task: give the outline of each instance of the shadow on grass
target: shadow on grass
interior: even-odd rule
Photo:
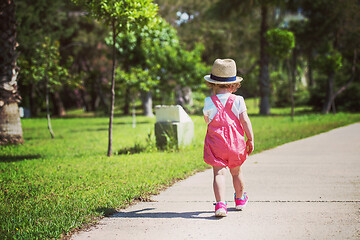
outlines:
[[[113,214],[118,213],[114,208],[110,208],[102,207],[100,208],[98,208],[97,207],[96,212],[100,213],[104,216],[107,217],[111,215],[115,215]]]
[[[127,121],[129,122],[113,122],[113,125],[131,125],[133,124],[132,121]],[[152,121],[136,121],[136,125],[140,125],[147,124],[156,123]],[[106,121],[105,123],[105,121],[101,123],[96,123],[91,125],[94,125],[108,126],[110,124]]]
[[[115,121],[114,125],[131,125],[134,123],[130,122],[120,122],[116,123]],[[149,124],[153,122],[151,121],[139,121],[141,122],[137,122],[135,123],[140,125],[141,124]]]
[[[147,151],[147,147],[143,146],[139,144],[135,143],[135,145],[131,147],[127,147],[119,150],[117,153],[118,155],[122,155],[135,154]]]
[[[97,129],[92,128],[89,128],[85,129],[80,129],[78,130],[70,129],[69,132],[89,132],[104,131],[108,131],[108,128],[95,128]]]
[[[39,154],[35,155],[27,155],[11,156],[1,156],[0,154],[0,162],[14,162],[26,160],[32,160],[41,158],[41,155],[37,155]]]
[[[155,209],[156,208],[146,208],[144,209],[127,212],[117,212],[111,217],[122,218],[149,218],[162,219],[160,218],[167,219],[179,218],[190,219],[197,219],[214,220],[218,220],[222,218],[216,218],[213,211],[202,211],[180,212],[145,212],[147,211],[151,211]],[[200,215],[205,214],[205,217]]]

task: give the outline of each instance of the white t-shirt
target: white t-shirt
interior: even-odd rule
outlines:
[[[211,98],[212,97],[206,97],[205,100],[203,111],[204,116],[208,116],[209,118],[209,122],[211,122],[213,118],[214,118],[218,111],[216,107]],[[236,95],[236,97],[231,110],[239,119],[240,114],[245,111],[247,110],[245,103],[244,98],[241,96]],[[230,93],[225,93],[227,94],[218,94],[216,95],[222,104],[224,107],[230,95]]]

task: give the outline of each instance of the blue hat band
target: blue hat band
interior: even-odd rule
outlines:
[[[211,73],[210,78],[217,81],[225,82],[229,82],[234,81],[236,80],[236,76],[232,77],[219,77],[212,74]]]

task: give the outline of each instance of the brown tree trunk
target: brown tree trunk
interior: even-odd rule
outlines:
[[[141,98],[144,112],[144,116],[151,117],[155,116],[154,115],[153,113],[152,102],[152,93],[149,91],[142,91],[141,94]]]
[[[269,115],[270,113],[270,98],[269,100],[270,92],[270,80],[268,67],[269,61],[269,57],[267,52],[266,51],[267,42],[265,36],[266,33],[268,29],[267,20],[267,10],[268,12],[267,6],[263,5],[261,7],[261,18],[260,41],[260,72],[259,76],[260,94],[260,114],[265,115]]]
[[[309,87],[313,87],[314,85],[313,75],[312,68],[312,64],[313,60],[311,51],[309,51],[308,54],[308,73]]]
[[[341,87],[334,93],[333,92],[333,85],[334,77],[335,73],[333,73],[333,76],[330,75],[328,83],[328,89],[327,98],[323,108],[323,113],[329,113],[331,106],[333,110],[334,115],[336,113],[335,100],[335,98],[349,87],[354,80],[355,76],[357,60],[357,51],[358,50],[354,49],[353,61],[351,71],[351,76],[347,83]],[[331,92],[328,91],[332,90],[331,91]]]
[[[181,106],[184,107],[185,101],[183,97],[183,93],[180,85],[177,85],[175,88],[175,102],[176,104]]]
[[[58,92],[54,92],[52,95],[52,99],[54,108],[54,115],[61,117],[66,116],[66,112],[61,98],[59,93]]]
[[[36,117],[37,116],[39,111],[37,102],[36,101],[35,87],[34,84],[30,84],[29,87],[29,96],[30,108],[30,112],[32,117]]]
[[[295,107],[294,92],[296,89],[296,72],[297,58],[297,54],[296,49],[293,49],[292,56],[292,61],[291,66],[289,70],[291,71],[290,86],[290,90],[291,108],[291,116],[292,120],[293,120],[295,112]]]
[[[19,112],[18,106],[19,105],[15,102],[11,103],[7,103],[0,107],[0,145],[15,144],[23,143],[22,131]]]
[[[294,115],[294,98],[293,93],[294,89],[293,85],[292,70],[289,59],[287,57],[286,61],[287,65],[287,69],[289,82],[289,91],[291,106],[291,118],[293,121]]]
[[[111,89],[111,104],[110,109],[109,128],[108,145],[108,149],[107,156],[111,156],[112,154],[112,134],[114,109],[115,99],[115,70],[116,62],[115,64],[116,58],[116,45],[115,47],[116,39],[116,34],[115,23],[114,19],[112,23],[113,37],[113,47],[112,51],[113,57],[112,74]]]
[[[193,98],[192,89],[189,87],[185,87],[182,89],[183,93],[183,97],[186,105],[191,106],[193,106]]]
[[[124,115],[128,115],[130,111],[130,100],[131,102],[130,90],[128,87],[125,91],[124,101],[123,112]]]
[[[106,111],[104,112],[108,113],[109,109],[108,111],[109,108],[105,95],[102,88],[101,81],[102,83],[102,78],[98,78],[97,80],[96,78],[96,92],[99,98],[99,103]],[[97,104],[95,109],[93,110],[97,110],[98,106],[98,104]]]
[[[329,113],[330,110],[332,105],[333,100],[333,96],[334,82],[335,72],[331,72],[328,77],[327,88],[326,100],[324,104],[322,109],[322,113],[325,114]]]
[[[0,1],[0,8],[0,59],[0,145],[9,144],[15,144],[23,142],[21,122],[20,121],[20,116],[18,108],[18,104],[20,101],[20,97],[17,90],[17,79],[18,69],[16,65],[17,54],[16,51],[17,44],[16,39],[16,30],[15,7],[14,0],[9,0],[5,1]]]
[[[55,138],[55,136],[53,132],[51,124],[50,111],[49,94],[48,78],[47,80],[46,78],[46,103],[47,115],[47,119],[49,132],[51,136],[51,138]]]

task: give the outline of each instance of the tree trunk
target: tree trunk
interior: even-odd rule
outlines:
[[[289,59],[288,58],[286,59],[288,75],[289,83],[289,91],[291,106],[291,118],[293,121],[294,117],[294,98],[293,93],[294,89],[293,84],[293,77],[292,68],[291,68]]]
[[[52,99],[54,108],[54,111],[53,109],[55,115],[61,117],[66,116],[66,112],[61,98],[59,93],[58,92],[54,92],[52,95]]]
[[[51,124],[50,111],[49,104],[50,106],[49,101],[49,93],[48,80],[46,80],[46,101],[47,117],[48,127],[51,137],[51,138],[55,138],[55,136],[52,129]]]
[[[125,91],[124,101],[123,112],[124,115],[128,115],[130,110],[130,89],[128,88],[126,88]]]
[[[9,103],[5,104],[0,107],[0,145],[15,144],[23,143],[22,131],[19,112],[18,105],[16,102],[12,102],[14,103]],[[2,104],[0,101],[0,105]]]
[[[104,95],[101,82],[102,82],[102,78],[97,78],[96,81],[96,91],[99,98],[99,102],[104,109],[106,109],[106,111],[105,111],[108,115],[108,111],[109,107],[105,96]],[[95,110],[97,110],[97,106],[98,108],[97,104]]]
[[[20,116],[18,108],[18,104],[21,98],[17,90],[17,79],[18,69],[16,65],[17,54],[16,49],[17,44],[16,39],[16,30],[15,7],[14,0],[0,1],[0,4],[0,54],[1,54],[0,61],[0,145],[9,144],[15,144],[23,142],[21,122],[20,121]]]
[[[30,112],[32,117],[36,117],[37,116],[39,111],[38,109],[38,105],[36,101],[35,87],[34,84],[30,84],[29,89],[29,96],[30,108]]]
[[[183,97],[186,105],[191,106],[193,106],[193,100],[192,91],[190,87],[185,87],[182,89],[183,95]]]
[[[135,97],[133,97],[132,102],[132,127],[135,128],[136,128],[136,116],[135,101]]]
[[[357,51],[358,50],[354,49],[353,61],[351,71],[351,76],[347,83],[338,89],[335,93],[331,93],[330,102],[331,106],[327,105],[329,104],[328,102],[324,104],[323,113],[327,113],[330,111],[330,107],[332,107],[334,115],[336,113],[335,100],[335,98],[349,87],[354,80],[355,76],[357,60]],[[332,86],[333,89],[333,83],[331,83],[330,80],[332,81],[333,82],[333,78],[332,80],[330,78],[331,76],[330,74],[328,85],[329,90]],[[329,101],[328,99],[327,97],[327,101]],[[334,76],[331,77],[334,78]]]
[[[146,91],[148,92],[142,91],[141,94],[142,103],[144,112],[144,116],[151,117],[155,116],[154,115],[153,113],[152,102],[152,95],[151,91]]]
[[[312,65],[313,59],[311,51],[309,51],[308,54],[308,73],[309,87],[313,87],[314,85],[313,75],[312,70]]]
[[[177,85],[175,88],[175,102],[176,104],[181,106],[184,107],[185,101],[183,97],[183,95],[182,90],[180,85]]]
[[[333,70],[329,75],[328,77],[327,88],[326,100],[324,104],[322,109],[322,113],[325,114],[329,113],[330,110],[332,105],[333,97],[333,93],[335,72]]]
[[[115,47],[116,39],[116,35],[115,22],[113,19],[112,23],[113,37],[113,47],[112,51],[113,57],[112,74],[111,89],[111,106],[110,111],[109,128],[108,145],[108,149],[107,156],[111,156],[112,154],[112,138],[113,118],[114,113],[115,93],[115,71],[116,51],[116,45]]]
[[[267,45],[267,41],[266,40],[265,35],[268,29],[267,20],[267,8],[264,4],[261,7],[261,17],[260,42],[260,72],[259,76],[260,94],[260,114],[265,115],[269,115],[270,113],[270,102],[269,98],[270,92],[270,80],[268,66],[269,62],[269,58],[268,54],[265,49]]]
[[[86,113],[87,112],[91,111],[91,102],[90,104],[87,98],[87,91],[83,89],[87,89],[86,88],[84,84],[82,89],[79,90],[80,97],[82,102],[82,108],[85,108]]]

